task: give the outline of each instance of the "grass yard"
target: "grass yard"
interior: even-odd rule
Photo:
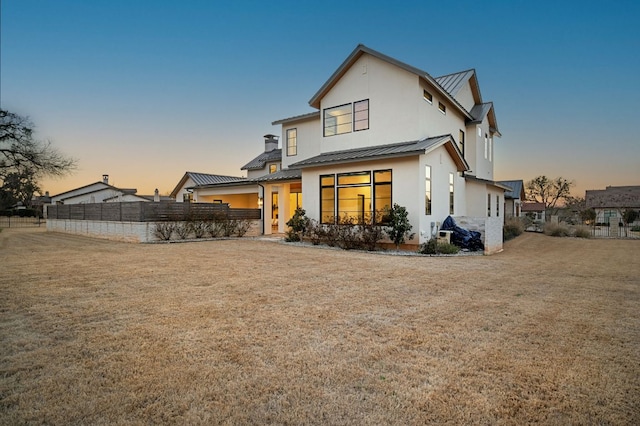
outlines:
[[[307,247],[247,239],[176,244],[127,244],[27,229],[4,229],[0,234],[0,424],[329,424],[333,425],[364,424],[640,424],[640,241],[558,238],[528,233],[507,243],[503,254],[445,258],[396,256]]]

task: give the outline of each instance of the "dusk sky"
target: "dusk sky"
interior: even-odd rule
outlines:
[[[1,0],[1,108],[32,118],[38,139],[48,139],[63,152],[78,159],[78,171],[61,179],[45,179],[40,186],[52,195],[101,180],[102,174],[110,174],[110,183],[121,188],[137,188],[139,194],[170,193],[186,171],[242,176],[241,167],[264,150],[263,134],[281,132],[272,121],[313,111],[307,102],[359,43],[437,76],[475,67],[484,101],[493,101],[502,138],[496,139],[494,176],[497,180],[530,179],[538,175],[561,176],[577,182],[572,194],[584,197],[584,189],[603,189],[609,185],[640,185],[640,145],[637,116],[640,91],[640,1],[332,1],[240,1]]]

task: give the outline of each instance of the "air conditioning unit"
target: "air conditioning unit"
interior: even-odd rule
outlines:
[[[451,242],[451,237],[452,231],[447,231],[449,230],[441,231],[443,230],[439,231],[438,230],[437,238],[437,242],[440,243],[446,243],[450,244]]]

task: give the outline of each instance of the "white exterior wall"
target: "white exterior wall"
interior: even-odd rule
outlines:
[[[89,193],[82,193],[75,196],[70,197],[66,194],[63,201],[64,204],[75,204],[98,203],[102,203],[106,199],[110,198],[115,197],[123,193],[112,188],[108,187],[106,188],[97,190],[97,191]],[[52,198],[52,204],[56,204],[55,203]]]
[[[65,204],[67,202],[66,198],[75,197],[82,197],[84,194],[106,188],[110,188],[108,185],[101,182],[96,182],[96,183],[80,188],[57,195],[51,197],[51,204],[55,204],[60,201],[65,200]]]
[[[420,157],[419,178],[419,189],[414,193],[420,203],[419,214],[419,230],[420,244],[430,239],[436,229],[449,215],[449,175],[453,172],[454,180],[454,213],[450,216],[462,215],[466,214],[466,199],[465,194],[466,190],[464,179],[460,175],[455,164],[444,147],[440,147],[433,151]],[[428,164],[431,168],[431,215],[426,215],[425,195],[426,185],[426,175],[425,168]],[[433,221],[434,227],[430,226]]]
[[[288,168],[290,164],[321,154],[322,120],[316,119],[302,121],[283,125],[281,139],[283,147],[282,164],[283,169]],[[287,156],[286,149],[286,138],[287,130],[293,128],[297,129],[297,155],[293,156]]]
[[[492,138],[487,117],[479,124],[468,127],[466,150],[465,157],[471,169],[470,174],[482,179],[493,180],[493,161],[495,146],[489,149],[490,138]],[[484,151],[485,141],[484,143],[485,133],[487,136],[487,157],[485,160]],[[493,142],[495,145],[495,138]]]
[[[321,151],[326,152],[415,140],[420,138],[417,102],[422,96],[417,76],[386,62],[365,54],[359,58],[356,62],[324,97],[321,101],[321,119],[318,131],[322,140]],[[323,128],[322,115],[325,109],[365,99],[369,99],[369,129],[322,138]]]
[[[259,188],[257,185],[244,185],[220,187],[199,189],[194,189],[194,193],[193,202],[212,202],[210,201],[206,201],[212,198],[242,194],[255,194],[257,199]],[[257,204],[256,206],[251,206],[251,208],[257,208]]]
[[[475,104],[472,91],[468,80],[460,89],[454,98],[468,111],[472,111],[471,110]]]
[[[419,133],[415,139],[421,139],[427,137],[431,137],[451,134],[457,142],[459,135],[459,130],[466,130],[464,118],[445,97],[436,92],[436,90],[423,81],[420,85],[419,89],[413,94],[413,99],[417,100],[419,127]],[[425,100],[423,96],[423,90],[426,90],[433,95],[433,99],[431,103]],[[446,113],[443,114],[439,109],[439,102],[442,102],[446,107]]]
[[[175,202],[183,202],[184,200],[184,194],[189,192],[185,188],[191,187],[195,185],[195,182],[189,177],[188,177],[185,183],[179,190],[176,196]]]

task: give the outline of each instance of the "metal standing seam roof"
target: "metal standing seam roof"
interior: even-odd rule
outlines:
[[[292,164],[291,167],[298,168],[312,167],[330,164],[344,163],[375,159],[399,157],[423,153],[442,144],[453,140],[451,135],[440,136],[413,141],[360,148],[324,153]],[[452,144],[458,155],[462,167],[468,170],[468,166],[462,157],[457,147],[453,142]]]
[[[267,174],[256,178],[250,179],[256,183],[261,182],[279,181],[288,180],[292,180],[301,179],[301,170],[288,168],[279,171],[275,173]]]
[[[253,170],[265,168],[264,167],[266,163],[272,161],[281,161],[282,155],[282,149],[278,148],[271,151],[261,153],[261,154],[242,167],[241,170]]]
[[[219,175],[201,173],[191,172],[187,172],[187,173],[194,183],[196,185],[205,185],[210,184],[223,183],[236,181],[247,180],[243,177],[239,177]]]
[[[475,70],[472,69],[468,70],[434,78],[450,95],[454,97],[458,94],[459,90],[463,87],[465,82],[475,74]]]
[[[507,181],[499,181],[498,183],[505,185],[511,188],[511,190],[504,193],[505,198],[516,199],[523,199],[522,195],[524,190],[523,187],[523,180],[509,180]]]

